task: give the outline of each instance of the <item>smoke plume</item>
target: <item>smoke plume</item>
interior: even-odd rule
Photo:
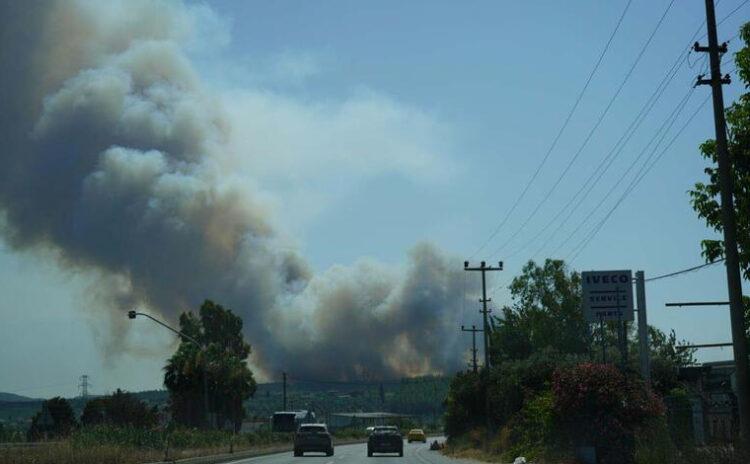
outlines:
[[[302,257],[289,249],[274,221],[274,208],[266,193],[228,172],[223,160],[234,121],[201,82],[184,50],[210,11],[173,2],[13,1],[0,1],[0,64],[1,138],[0,204],[4,239],[16,250],[53,250],[67,269],[96,271],[107,277],[97,291],[117,317],[131,307],[146,307],[174,321],[181,311],[195,308],[207,297],[233,309],[243,317],[246,337],[253,346],[253,365],[270,375],[283,369],[305,378],[332,379],[383,378],[450,371],[463,365],[463,349],[457,345],[463,278],[459,264],[425,243],[414,247],[403,270],[363,259],[348,267],[338,266],[314,275]],[[119,343],[116,331],[110,343]]]

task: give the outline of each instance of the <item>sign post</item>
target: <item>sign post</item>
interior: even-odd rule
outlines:
[[[586,321],[600,324],[603,361],[606,363],[606,351],[605,322],[618,322],[618,339],[620,347],[623,369],[627,364],[627,341],[626,322],[634,320],[634,313],[632,279],[632,270],[616,270],[614,271],[588,271],[582,272],[582,307]]]
[[[646,303],[645,286],[645,279],[643,271],[636,271],[636,290],[637,296],[638,318],[639,352],[640,366],[641,374],[646,383],[650,385],[650,353]]]

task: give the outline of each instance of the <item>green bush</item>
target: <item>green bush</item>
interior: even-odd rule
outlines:
[[[547,455],[554,440],[555,421],[554,416],[554,399],[551,392],[547,391],[527,401],[522,408],[506,425],[501,431],[498,443],[499,447],[496,451],[502,455],[503,459],[511,461],[518,456],[524,456],[528,459],[533,459]]]
[[[677,448],[672,441],[670,432],[667,422],[664,418],[657,418],[649,421],[635,433],[635,464],[674,464],[678,462],[679,453]]]
[[[674,389],[664,399],[667,409],[667,423],[669,432],[672,440],[678,448],[682,449],[694,445],[693,416],[692,406],[687,392],[683,389]]]
[[[479,373],[468,371],[457,373],[451,383],[445,403],[446,408],[445,421],[445,431],[449,440],[453,439],[483,425],[485,421],[485,397],[486,381],[483,381]]]

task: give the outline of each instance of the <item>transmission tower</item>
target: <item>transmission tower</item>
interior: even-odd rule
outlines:
[[[88,397],[88,393],[89,383],[88,384],[89,376],[85,374],[79,377],[79,381],[80,381],[79,385],[80,395],[81,398],[85,399]]]

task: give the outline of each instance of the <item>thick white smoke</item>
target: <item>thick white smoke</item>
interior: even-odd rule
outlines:
[[[201,83],[183,49],[208,11],[176,3],[135,1],[119,2],[54,1],[22,2],[0,1],[1,55],[0,101],[4,102],[0,130],[3,141],[0,193],[5,239],[18,250],[48,248],[57,252],[66,267],[97,270],[111,277],[100,290],[112,312],[143,305],[172,319],[209,297],[243,316],[247,338],[253,346],[253,364],[266,371],[289,370],[301,377],[334,379],[381,378],[448,371],[461,367],[464,351],[457,346],[462,277],[460,266],[426,244],[414,247],[405,270],[399,272],[365,259],[350,267],[336,267],[314,276],[302,258],[281,243],[271,207],[257,190],[229,173],[223,162],[234,122]]]

